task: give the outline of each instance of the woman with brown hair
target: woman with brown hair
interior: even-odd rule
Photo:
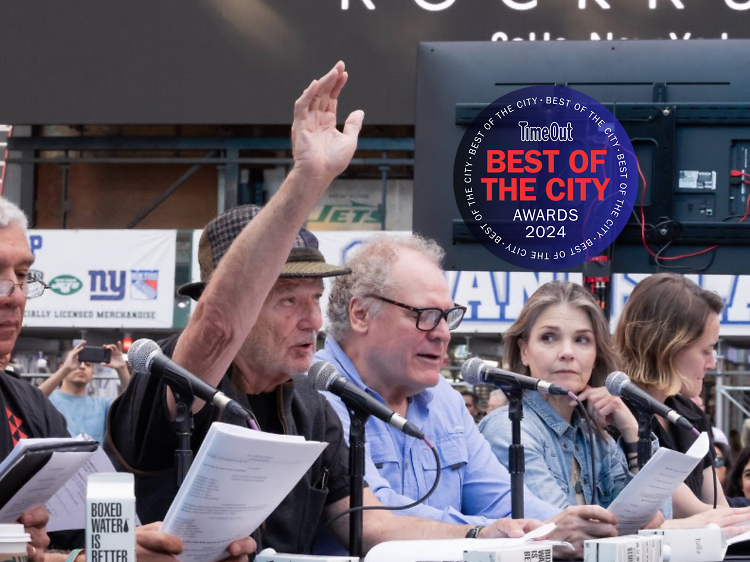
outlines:
[[[602,385],[608,373],[618,368],[621,361],[612,346],[605,319],[593,297],[581,286],[574,283],[555,281],[543,285],[529,298],[516,321],[504,334],[506,368],[563,386],[585,401],[593,426],[575,408],[575,403],[568,398],[529,392],[524,395],[524,420],[522,424],[522,441],[526,455],[524,480],[526,485],[545,500],[562,508],[583,503],[592,503],[607,507],[622,490],[637,466],[637,454],[634,445],[637,439],[637,423],[634,416],[620,399],[611,395]],[[682,485],[672,498],[674,507],[680,501],[679,520],[668,521],[664,526],[671,528],[698,528],[711,522],[720,525],[730,535],[749,530],[744,525],[750,518],[750,508],[734,510],[727,508],[715,512],[706,504],[696,498],[687,486]],[[506,406],[491,412],[480,424],[479,429],[490,444],[495,455],[507,466],[511,429]],[[693,348],[675,358],[681,370],[690,373],[684,362],[693,363]],[[620,435],[617,444],[604,428],[615,428]],[[634,301],[627,306],[638,305],[640,292],[636,288]],[[658,513],[650,525],[658,525],[661,521]],[[659,446],[659,441],[652,435],[653,450]],[[657,331],[666,332],[666,328],[657,322]],[[589,428],[594,437],[589,441]],[[645,341],[640,349],[647,350]]]
[[[606,508],[625,486],[637,464],[635,445],[637,441],[637,421],[620,399],[610,395],[602,385],[608,373],[616,369],[619,361],[612,348],[605,318],[592,296],[580,285],[570,282],[554,281],[543,285],[529,298],[516,321],[504,334],[505,360],[508,369],[563,386],[586,401],[593,428],[576,408],[576,402],[565,396],[549,396],[529,391],[523,399],[522,441],[525,449],[525,483],[541,497],[562,509],[570,505],[595,503]],[[480,424],[479,429],[489,442],[496,456],[507,466],[512,434],[506,406],[489,414]],[[619,446],[604,430],[609,425],[615,426],[622,436]]]
[[[622,312],[614,336],[615,347],[622,358],[622,370],[639,386],[653,397],[685,417],[700,431],[708,433],[710,443],[709,452],[685,481],[687,487],[681,487],[673,497],[675,517],[687,516],[707,509],[716,500],[717,505],[724,506],[728,505],[721,487],[714,480],[712,469],[714,450],[711,426],[704,414],[690,399],[700,394],[706,372],[716,367],[714,351],[719,336],[720,314],[725,304],[717,294],[703,289],[685,277],[673,274],[660,273],[646,278],[635,287]],[[697,438],[692,432],[674,425],[655,415],[651,429],[658,437],[661,445],[685,453]]]

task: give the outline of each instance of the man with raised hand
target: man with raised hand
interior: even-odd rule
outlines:
[[[296,102],[292,130],[294,166],[276,194],[262,210],[251,205],[231,209],[209,223],[202,233],[198,253],[202,281],[180,288],[181,293],[200,300],[184,332],[161,343],[162,350],[181,365],[250,410],[262,431],[305,436],[307,440],[327,441],[329,446],[254,535],[260,549],[270,547],[281,553],[309,553],[316,526],[349,508],[348,453],[338,418],[305,374],[312,363],[317,332],[323,323],[320,307],[324,277],[346,275],[347,269],[326,263],[311,232],[300,228],[331,181],[346,168],[354,152],[364,113],[355,110],[347,119],[342,132],[336,130],[336,104],[347,77],[343,63],[338,63],[326,76],[313,82]],[[144,523],[163,517],[176,493],[174,455],[176,440],[170,421],[174,419],[174,399],[162,381],[151,375],[134,374],[127,391],[113,405],[108,423],[115,454],[125,468],[135,473],[139,515]],[[388,511],[366,511],[363,517],[363,544],[365,551],[383,540],[464,537],[472,526],[449,524],[411,517],[399,517]],[[196,452],[214,419],[239,424],[246,423],[198,400],[194,407],[193,447]],[[539,523],[523,521],[501,521],[486,527],[485,536],[517,535]],[[348,518],[343,517],[332,527],[336,537],[345,544],[348,537]],[[372,493],[365,489],[364,504],[380,505]]]
[[[28,277],[34,258],[28,242],[26,217],[20,209],[9,201],[0,196],[0,357],[11,353],[21,329],[27,299],[41,296],[46,288],[44,283]],[[0,461],[5,459],[20,439],[29,438],[68,437],[65,420],[40,390],[24,381],[18,380],[0,370],[0,408],[6,420],[0,427]],[[43,506],[26,511],[19,519],[32,538],[27,547],[30,562],[85,562],[85,553],[81,551],[47,551],[51,541],[45,529],[50,516]],[[182,550],[182,543],[178,539],[147,526],[136,530],[138,562],[157,562],[169,559]],[[255,547],[251,538],[230,544],[230,551],[235,557],[230,562],[240,562]],[[67,542],[52,546],[72,548],[83,535],[65,532],[59,535]]]

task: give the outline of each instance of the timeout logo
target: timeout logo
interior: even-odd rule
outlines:
[[[612,243],[628,221],[637,195],[638,169],[631,142],[621,125],[611,113],[594,99],[568,88],[549,86],[536,86],[521,89],[506,95],[486,107],[469,126],[458,148],[454,165],[454,190],[457,204],[463,219],[476,239],[495,255],[505,261],[532,270],[558,270],[578,265],[598,255]]]

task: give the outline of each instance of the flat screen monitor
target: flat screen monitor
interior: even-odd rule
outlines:
[[[446,269],[512,271],[518,268],[499,259],[475,241],[463,223],[455,202],[452,180],[456,150],[468,124],[487,104],[519,88],[536,85],[557,85],[575,89],[599,101],[619,119],[632,141],[646,184],[641,178],[634,213],[610,250],[614,272],[650,272],[666,270],[689,273],[750,273],[750,217],[742,222],[750,207],[750,174],[750,153],[750,73],[750,40],[663,40],[647,41],[435,42],[420,44],[418,54],[415,146],[414,231],[437,240],[447,250]]]

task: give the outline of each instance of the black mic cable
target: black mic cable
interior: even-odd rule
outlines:
[[[312,539],[310,548],[312,550],[321,533],[339,519],[344,516],[358,511],[373,510],[383,510],[394,511],[410,509],[426,501],[434,492],[438,486],[441,474],[441,465],[438,452],[435,446],[418,428],[360,389],[339,374],[334,365],[325,361],[319,361],[312,365],[308,372],[308,376],[314,379],[313,384],[316,390],[330,392],[339,397],[345,404],[347,400],[353,401],[357,406],[376,418],[395,427],[406,434],[423,441],[432,451],[436,464],[436,477],[432,486],[422,498],[402,506],[362,506],[350,508],[338,514],[319,527]]]
[[[432,486],[424,496],[411,503],[401,506],[386,506],[382,505],[376,506],[363,506],[351,508],[343,511],[327,521],[317,529],[311,541],[310,549],[311,553],[322,532],[332,526],[332,524],[342,517],[358,511],[375,510],[385,510],[392,511],[407,510],[423,503],[433,494],[439,484],[441,473],[441,465],[438,453],[436,448],[426,436],[422,440],[427,444],[434,456],[436,464],[436,477]]]
[[[597,493],[596,468],[595,459],[596,459],[594,445],[594,432],[595,428],[593,422],[581,400],[579,400],[576,395],[576,407],[585,418],[588,426],[588,436],[590,451],[591,470],[592,488],[592,498],[591,505],[597,505],[597,498],[596,500]]]
[[[717,485],[717,478],[715,462],[716,461],[715,452],[709,451],[709,456],[711,460],[712,473],[713,477],[713,490],[714,494],[713,503],[713,510],[717,509],[718,492]]]

